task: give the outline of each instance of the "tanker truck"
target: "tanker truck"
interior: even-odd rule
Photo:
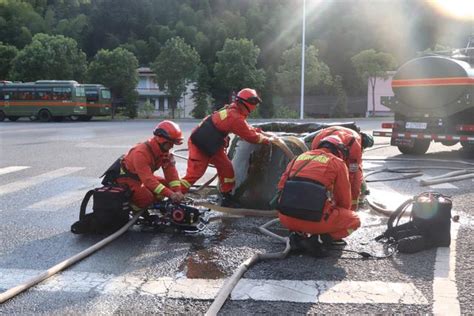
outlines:
[[[453,146],[459,142],[468,153],[474,153],[474,37],[471,37],[466,48],[431,55],[417,58],[409,61],[401,66],[393,76],[392,85],[394,96],[381,96],[381,103],[394,112],[394,122],[381,124],[383,129],[391,129],[391,131],[374,131],[372,135],[377,136],[391,137],[391,145],[397,146],[401,153],[419,155],[426,153],[432,141],[441,143],[447,146]]]

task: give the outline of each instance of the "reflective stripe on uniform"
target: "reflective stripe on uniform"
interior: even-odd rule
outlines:
[[[224,183],[231,183],[235,182],[235,178],[224,178]]]
[[[181,184],[186,188],[190,188],[191,186],[191,185],[187,180],[181,179]]]
[[[169,184],[172,188],[173,187],[180,186],[181,185],[181,181],[179,180],[173,180],[175,181],[170,181]]]
[[[296,160],[298,161],[301,160],[312,160],[317,161],[321,163],[326,163],[328,162],[330,158],[328,156],[324,155],[314,155],[306,154],[302,154],[298,156]]]
[[[355,231],[352,229],[347,229],[347,231],[349,235],[353,233]]]
[[[358,199],[354,200],[352,200],[352,205],[358,204]]]
[[[127,173],[125,171],[121,166],[120,171],[120,175],[124,175]]]
[[[155,188],[154,193],[158,195],[159,194],[165,189],[165,186],[162,184],[160,184]]]
[[[221,120],[225,120],[227,116],[227,110],[225,109],[223,110],[222,110],[218,112]]]

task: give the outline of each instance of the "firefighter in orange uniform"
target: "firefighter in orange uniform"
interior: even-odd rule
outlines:
[[[319,234],[325,242],[332,242],[348,236],[360,226],[360,220],[357,214],[350,209],[351,203],[350,183],[347,167],[344,161],[348,154],[348,150],[338,136],[330,135],[323,139],[316,147],[298,156],[290,163],[280,179],[278,186],[280,196],[277,208],[279,213],[280,223],[294,233],[289,237],[296,237],[300,239],[317,239]]]
[[[239,91],[234,102],[228,105],[206,117],[192,133],[188,143],[189,154],[186,175],[181,180],[183,193],[186,193],[195,182],[202,177],[210,163],[216,167],[219,179],[220,186],[220,190],[223,196],[222,205],[227,206],[235,205],[231,193],[235,185],[235,179],[233,167],[231,162],[227,156],[226,151],[229,140],[228,134],[233,133],[239,136],[247,142],[257,144],[270,144],[270,139],[261,133],[260,129],[254,128],[247,123],[246,119],[251,112],[254,111],[261,100],[254,89],[245,88]]]
[[[159,123],[154,130],[154,136],[143,143],[138,144],[131,149],[121,160],[120,176],[116,180],[118,184],[125,184],[131,189],[132,193],[131,202],[133,207],[141,209],[147,208],[153,203],[161,200],[165,197],[169,198],[174,202],[180,202],[184,197],[181,191],[181,186],[173,155],[169,151],[173,146],[182,144],[183,140],[181,129],[176,123],[166,120]],[[163,168],[164,178],[154,175],[154,171]]]
[[[332,126],[321,130],[314,138],[312,142],[312,148],[316,148],[321,141],[321,140],[330,135],[335,135],[340,138],[349,151],[348,157],[345,162],[349,171],[349,178],[351,186],[351,209],[356,211],[359,204],[359,198],[361,194],[361,188],[363,181],[362,153],[364,148],[373,146],[373,139],[368,135],[364,133],[359,133],[351,129],[340,126]]]

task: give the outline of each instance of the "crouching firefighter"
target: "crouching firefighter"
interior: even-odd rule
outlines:
[[[250,113],[256,109],[261,100],[254,89],[245,88],[238,92],[235,102],[230,105],[224,107],[208,116],[194,129],[188,142],[189,156],[186,174],[182,179],[182,192],[186,193],[192,185],[204,175],[209,163],[211,163],[216,167],[219,179],[220,187],[220,191],[223,197],[222,206],[236,206],[235,202],[232,198],[231,193],[235,185],[235,177],[232,164],[226,153],[226,148],[229,142],[229,133],[233,133],[239,136],[247,142],[257,144],[269,144],[271,139],[263,135],[260,129],[254,128],[247,123],[246,119]]]
[[[315,256],[324,256],[326,247],[337,242],[341,243],[343,238],[348,236],[360,226],[360,220],[357,214],[351,210],[351,186],[349,180],[348,170],[345,161],[349,152],[338,136],[330,135],[323,139],[311,150],[299,155],[290,163],[279,181],[278,188],[280,196],[277,207],[281,224],[290,230],[290,244],[293,250],[304,250]]]
[[[128,187],[131,191],[131,205],[133,210],[145,209],[155,202],[160,201],[165,197],[169,198],[174,202],[180,202],[183,198],[181,191],[181,186],[173,155],[169,151],[176,145],[182,144],[183,140],[181,129],[176,123],[166,120],[159,123],[155,128],[153,132],[154,136],[143,143],[138,144],[129,150],[127,154],[119,158],[105,173],[103,184],[114,183]],[[161,168],[165,177],[155,176],[154,172]]]

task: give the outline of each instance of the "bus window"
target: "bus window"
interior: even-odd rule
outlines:
[[[76,97],[84,97],[85,95],[85,91],[84,87],[80,86],[75,86],[75,93]]]
[[[34,89],[32,88],[19,88],[18,91],[18,100],[33,100],[33,95]]]
[[[71,100],[71,92],[72,92],[71,88],[59,87],[57,88],[53,88],[52,99],[55,100]]]
[[[111,97],[111,95],[110,90],[106,89],[101,89],[101,98],[103,99],[107,99],[108,101]]]
[[[36,97],[34,97],[38,100],[51,100],[52,98],[52,89],[50,88],[37,88],[35,89],[36,93]]]
[[[17,99],[17,93],[16,89],[12,88],[4,88],[3,91],[4,100],[7,101],[13,101]]]
[[[87,102],[94,102],[98,101],[99,97],[98,92],[95,90],[87,90],[85,91],[86,97]]]

